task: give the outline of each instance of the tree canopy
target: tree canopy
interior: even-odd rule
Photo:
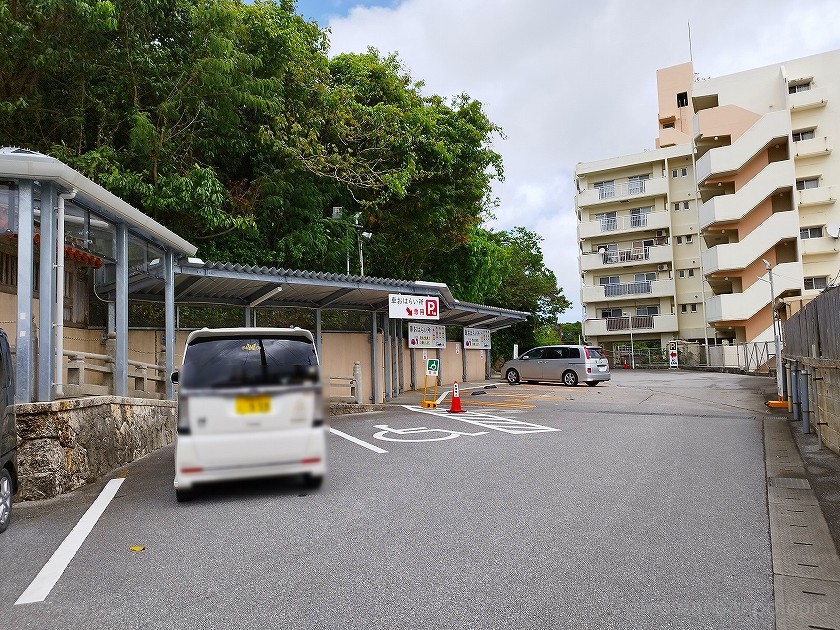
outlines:
[[[502,158],[492,144],[503,132],[487,116],[481,103],[464,94],[453,99],[424,95],[422,82],[413,79],[397,57],[373,50],[328,58],[328,34],[296,13],[294,0],[258,0],[251,5],[232,0],[0,0],[0,135],[3,143],[39,150],[63,160],[194,243],[203,258],[343,273],[349,255],[354,273],[359,272],[356,251],[362,231],[373,236],[364,242],[365,274],[446,282],[459,299],[530,311],[536,319],[523,328],[534,332],[569,306],[552,272],[544,266],[539,236],[527,230],[494,231],[486,226],[493,209],[492,182],[503,178]]]

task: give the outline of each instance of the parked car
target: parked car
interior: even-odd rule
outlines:
[[[181,370],[172,374],[172,381],[179,385],[174,487],[178,502],[191,499],[196,486],[221,481],[281,475],[302,475],[306,484],[313,489],[320,486],[326,473],[326,441],[318,356],[311,332],[297,328],[231,328],[196,330],[188,336]]]
[[[532,382],[544,381],[561,382],[569,386],[575,386],[581,381],[592,387],[611,378],[608,360],[602,348],[593,346],[577,345],[559,345],[555,346],[543,346],[531,349],[517,358],[507,361],[502,368],[502,373],[509,383],[517,383],[521,380]]]
[[[17,437],[16,420],[14,410],[14,381],[9,342],[6,334],[0,327],[0,534],[7,529],[11,520],[13,497],[18,487],[17,468]]]

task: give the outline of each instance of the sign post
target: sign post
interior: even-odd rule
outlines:
[[[678,350],[676,341],[672,341],[668,343],[669,368],[679,368],[678,359]]]
[[[433,409],[437,407],[436,397],[437,379],[440,367],[440,360],[436,358],[426,360],[426,367],[424,379],[424,388],[423,399],[420,407]],[[427,399],[428,376],[433,376],[433,395],[431,399]]]

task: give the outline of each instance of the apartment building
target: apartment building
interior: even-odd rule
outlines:
[[[655,150],[577,165],[576,174],[578,190],[576,197],[584,326],[586,339],[613,349],[634,342],[662,343],[675,338],[711,343],[773,340],[771,293],[766,262],[772,267],[776,298],[815,296],[836,278],[840,267],[840,210],[835,202],[840,185],[840,158],[832,152],[840,121],[840,50],[721,77],[698,79],[690,62],[657,71],[659,132]]]

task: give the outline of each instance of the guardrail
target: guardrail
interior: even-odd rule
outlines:
[[[355,404],[361,404],[362,400],[361,384],[362,380],[360,361],[354,361],[353,376],[349,377],[333,376],[329,377],[329,387],[350,387],[350,395],[343,398],[352,398]],[[330,398],[338,398],[332,396]]]
[[[68,350],[63,353],[67,360],[67,383],[63,384],[63,396],[68,397],[76,397],[106,395],[114,395],[114,373],[115,363],[111,355]],[[165,386],[167,377],[164,366],[133,360],[128,360],[128,396],[138,398],[161,399],[165,398]],[[92,377],[97,373],[99,377]]]

